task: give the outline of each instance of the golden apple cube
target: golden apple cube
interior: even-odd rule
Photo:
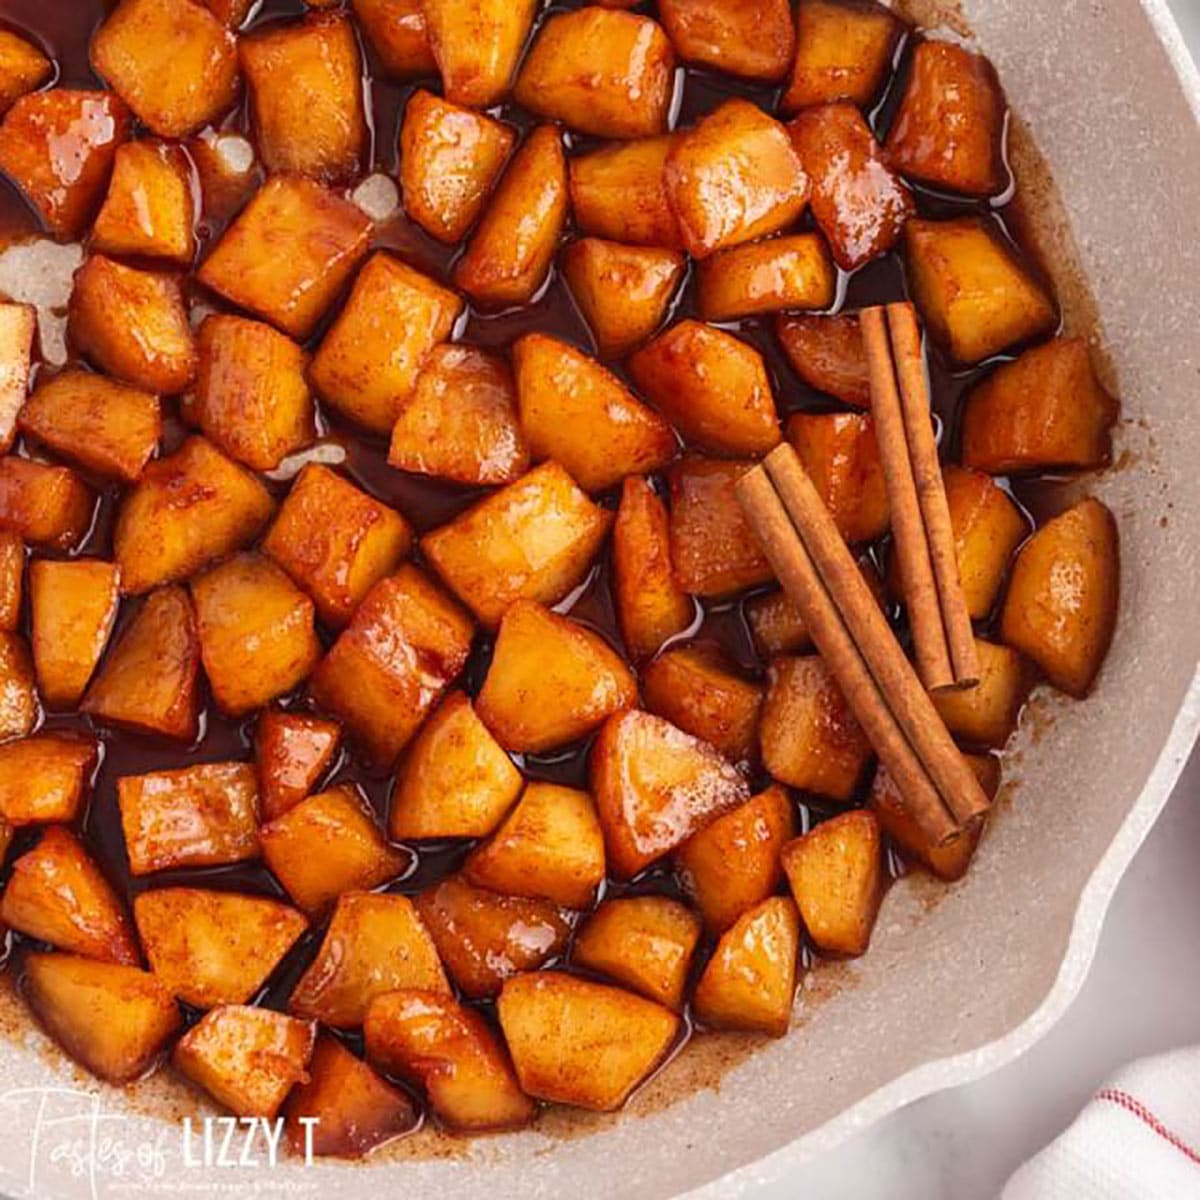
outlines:
[[[0,458],[0,527],[16,532],[25,542],[69,550],[82,539],[91,527],[96,499],[92,491],[72,469],[20,458],[11,454]]]
[[[37,46],[25,38],[6,29],[0,31],[0,117],[19,98],[39,87],[54,74],[54,65]]]
[[[973,687],[962,690],[947,690],[933,695],[934,703],[948,730],[962,743],[981,748],[1002,748],[1017,725],[1020,713],[1033,681],[1027,660],[1017,651],[1007,646],[976,637],[975,642],[976,654],[979,665],[979,680]]]
[[[79,814],[99,756],[96,738],[68,733],[42,732],[33,736],[0,744],[0,817],[10,826],[47,823],[71,823]]]
[[[763,0],[751,6],[736,0],[660,0],[659,14],[673,45],[684,60],[748,79],[776,82],[784,76],[792,64],[797,41],[790,0]]]
[[[834,306],[837,286],[837,274],[825,241],[819,234],[808,233],[780,237],[721,251],[697,265],[697,312],[707,321],[724,321],[785,310],[823,310]]]
[[[18,417],[26,401],[31,376],[34,342],[37,331],[37,310],[33,305],[0,301],[0,453],[7,454],[15,439]],[[0,40],[5,32],[0,30]]]
[[[778,340],[796,374],[809,386],[856,408],[868,408],[870,404],[870,379],[859,320],[856,314],[841,314],[836,316],[786,315],[778,318],[775,327]]]
[[[34,666],[27,643],[21,635],[14,632],[2,632],[0,636],[0,738],[21,737],[31,732],[39,716],[38,696],[36,691]]]
[[[569,184],[574,222],[583,233],[620,243],[677,250],[684,248],[681,232],[669,199],[665,169],[668,156],[675,142],[675,135],[662,135],[614,143],[585,154],[572,156],[569,161]]]
[[[437,69],[430,45],[424,12],[423,0],[351,0],[351,7],[368,43],[373,47],[386,73],[401,77],[431,74]]]
[[[536,0],[424,0],[423,11],[433,57],[441,74],[444,94],[452,102],[479,109],[491,107],[501,100],[507,91],[538,6]]]
[[[340,744],[341,732],[337,723],[297,712],[283,712],[272,709],[263,712],[256,725],[255,745],[263,820],[272,821],[309,795],[334,758]]]
[[[108,193],[92,228],[91,249],[107,255],[161,258],[185,268],[190,266],[197,247],[194,226],[197,216],[190,164],[179,145],[147,139],[123,144],[117,151]]]

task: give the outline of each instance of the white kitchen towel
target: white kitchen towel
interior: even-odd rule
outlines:
[[[1124,1068],[1097,1092],[1075,1122],[1060,1136],[1015,1173],[1004,1190],[1002,1200],[1197,1200],[1200,1196],[1200,1050],[1199,1046],[1141,1060]]]

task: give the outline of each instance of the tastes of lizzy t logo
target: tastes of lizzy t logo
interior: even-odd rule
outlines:
[[[273,1120],[267,1118],[219,1116],[202,1118],[194,1123],[191,1117],[183,1119],[183,1161],[185,1167],[194,1168],[262,1167],[275,1168],[279,1163],[285,1125],[283,1117]],[[298,1123],[302,1131],[302,1147],[304,1166],[311,1166],[313,1159],[313,1132],[319,1118],[299,1116]]]

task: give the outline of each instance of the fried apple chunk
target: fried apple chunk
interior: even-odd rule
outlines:
[[[774,579],[773,571],[757,542],[735,497],[735,484],[753,463],[742,461],[716,461],[689,455],[669,469],[670,502],[670,547],[675,579],[685,592],[696,596],[723,597]]]
[[[70,823],[78,816],[93,771],[98,761],[98,745],[95,738],[68,733],[43,732],[33,736],[0,745],[0,816],[7,825],[14,826],[36,823]]]
[[[545,283],[566,220],[568,204],[566,163],[560,130],[551,124],[533,128],[517,151],[499,183],[482,218],[454,269],[454,283],[481,305],[500,308],[528,303]]]
[[[1000,635],[1003,641],[1030,657],[1054,686],[1079,699],[1088,693],[1107,653],[1115,627],[1119,596],[1119,551],[1117,525],[1107,506],[1091,497],[1044,524],[1022,548],[1013,568],[1000,622]]]
[[[390,433],[405,403],[412,394],[425,357],[434,346],[448,338],[463,307],[460,297],[386,252],[378,252],[363,266],[348,300],[314,355],[308,376],[319,394],[343,415],[377,433]]]
[[[688,971],[701,933],[701,922],[684,904],[665,896],[647,895],[604,901],[587,921],[574,942],[573,962],[604,975],[676,1012],[682,1008]]]
[[[837,275],[825,241],[819,234],[808,233],[782,237],[721,251],[697,265],[697,311],[708,321],[723,321],[784,310],[817,310],[830,308],[836,300]]]
[[[40,559],[30,564],[31,640],[40,693],[48,708],[67,708],[75,706],[83,694],[106,647],[115,622],[120,601],[118,568],[114,564],[95,559],[56,560]]]
[[[351,0],[351,7],[368,42],[375,51],[386,73],[399,77],[431,74],[437,69],[429,42],[422,0]]]
[[[764,237],[790,226],[804,212],[811,186],[785,128],[755,105],[739,98],[728,100],[685,133],[675,135],[664,169],[668,200],[678,222],[685,247],[694,258],[703,259],[721,249]]]
[[[869,414],[849,413],[805,413],[794,413],[787,421],[787,436],[845,540],[850,543],[872,541],[887,531],[890,521],[890,505],[878,449],[873,419]]]
[[[405,563],[396,573],[373,586],[347,627],[311,675],[310,692],[317,704],[333,713],[376,763],[391,765],[467,660],[474,631],[469,617],[418,569]]]
[[[309,914],[316,913],[347,891],[373,888],[396,877],[409,864],[408,856],[386,842],[358,789],[349,785],[341,785],[308,797],[259,830],[264,861],[299,907]]]
[[[603,722],[610,715],[637,702],[637,682],[621,658],[598,633],[533,601],[519,599],[507,610],[501,622],[491,663],[477,702],[478,715],[504,748],[517,753],[543,753],[579,739]]]
[[[26,402],[32,370],[34,342],[37,331],[37,310],[33,305],[0,301],[0,454],[7,454],[14,443],[19,413]],[[5,31],[0,30],[0,39]]]
[[[684,61],[712,67],[722,72],[749,79],[773,82],[780,80],[791,66],[796,44],[795,28],[789,0],[763,0],[759,4],[747,5],[738,0],[661,0],[659,15],[677,52]]]
[[[834,316],[787,315],[779,317],[776,323],[776,335],[792,367],[805,383],[854,407],[866,408],[870,406],[870,379],[858,316],[851,314]]]
[[[486,628],[494,629],[509,606],[519,598],[533,599],[547,605],[556,603],[583,579],[612,523],[612,513],[592,503],[561,465],[548,461],[421,539],[421,549],[436,571]]]
[[[571,930],[557,905],[543,899],[518,896],[504,896],[471,885],[458,876],[452,876],[416,897],[417,909],[436,946],[448,974],[461,992],[473,1000],[496,997],[505,979],[521,971],[534,970],[564,951]]]
[[[301,177],[282,176],[269,179],[250,201],[201,265],[196,279],[226,299],[267,320],[295,339],[306,340],[367,252],[371,221],[357,205],[312,181]]]
[[[600,357],[619,359],[649,338],[660,327],[683,274],[684,258],[678,251],[653,247],[631,246],[587,236],[571,242],[561,254],[561,268],[572,295],[590,329]]]
[[[675,60],[671,44],[661,27],[649,17],[589,5],[572,11],[551,13],[542,24],[514,85],[514,99],[522,106],[550,120],[556,120],[581,133],[610,138],[633,138],[666,132],[674,86]]]
[[[146,1074],[182,1023],[179,1009],[169,992],[154,975],[129,965],[102,962],[69,954],[31,951],[22,958],[21,991],[39,1022],[69,1056],[103,1081],[116,1085],[132,1082]]]
[[[882,4],[870,0],[800,0],[797,15],[797,50],[790,81],[782,99],[783,111],[794,112],[809,106],[847,99],[865,109],[877,98],[889,74],[894,53],[905,27],[898,17]]]
[[[856,105],[843,102],[804,110],[787,127],[805,172],[812,182],[811,209],[815,221],[828,240],[834,259],[843,270],[852,271],[892,249],[899,239],[905,223],[916,207],[908,187],[888,166],[870,128]]]
[[[675,580],[671,565],[669,523],[665,505],[647,478],[632,477],[625,479],[613,532],[613,596],[626,650],[631,659],[638,661],[654,656],[667,640],[687,628],[695,617],[694,605]]]
[[[556,337],[530,332],[511,347],[520,422],[534,460],[555,459],[585,490],[596,493],[614,485],[628,475],[652,472],[666,465],[678,449],[674,431],[664,419],[637,400],[624,384],[592,358]]]
[[[0,631],[14,632],[19,626],[25,562],[25,547],[19,535],[12,530],[0,529]]]
[[[124,497],[118,513],[113,538],[114,555],[121,572],[122,592],[137,595],[165,583],[185,579],[212,561],[246,545],[255,538],[272,514],[274,506],[269,492],[256,477],[225,456],[203,437],[191,437],[175,453],[148,465],[139,483]]]
[[[305,1081],[316,1034],[315,1024],[264,1008],[225,1004],[211,1010],[178,1041],[171,1062],[181,1073],[238,1116],[272,1119],[295,1084]]]
[[[257,778],[252,764],[236,762],[216,762],[120,778],[117,787],[122,826],[132,875],[139,876],[161,870],[181,867],[215,866],[258,858],[259,854]]]
[[[358,174],[368,135],[363,96],[363,68],[353,27],[346,13],[334,12],[309,15],[297,23],[270,24],[239,39],[238,53],[249,90],[257,148],[268,172],[304,175],[326,182],[346,181]]]
[[[873,812],[860,809],[840,814],[819,824],[808,833],[788,843],[783,849],[782,860],[789,884],[809,937],[821,951],[856,957],[867,950],[883,891],[883,861],[880,823]]]
[[[52,825],[46,828],[38,845],[16,859],[0,903],[0,917],[8,927],[73,954],[109,962],[136,965],[140,959],[129,920],[110,884],[71,832],[62,826]]]
[[[200,664],[200,649],[194,610],[186,592],[180,587],[167,587],[151,594],[125,629],[85,695],[80,710],[103,721],[187,742],[196,736],[199,712],[198,675]]]
[[[675,140],[674,135],[662,135],[608,145],[587,154],[572,156],[569,162],[569,184],[574,221],[583,233],[620,243],[677,250],[684,248],[681,233],[668,197],[665,168],[668,155]]]
[[[1060,319],[1053,299],[1017,258],[990,218],[966,217],[948,221],[909,220],[905,230],[906,261],[912,295],[929,329],[957,363],[974,364],[1019,343],[1053,332]]]
[[[634,383],[679,430],[688,441],[714,453],[726,455],[756,455],[770,450],[781,440],[773,393],[762,356],[752,346],[722,329],[689,319],[679,322],[633,355],[628,364]]]
[[[976,637],[975,644],[979,668],[979,682],[967,690],[937,692],[933,697],[934,703],[948,730],[962,743],[981,748],[1002,748],[1017,724],[1022,706],[1033,682],[1027,662],[1020,653],[1010,647]]]
[[[292,690],[310,673],[323,652],[314,627],[314,604],[273,561],[249,552],[226,561],[192,581],[203,665],[218,707],[229,715],[243,715]]]
[[[988,59],[948,41],[921,40],[912,55],[907,84],[886,140],[887,159],[902,173],[930,185],[963,194],[985,197],[1000,193],[1009,185],[1009,173],[1004,160],[1004,137],[1007,106],[997,74]]]
[[[371,497],[336,472],[318,463],[308,463],[292,486],[262,544],[262,551],[276,561],[300,587],[312,596],[322,621],[339,628],[345,625],[373,586],[392,571],[411,546],[412,536],[409,525],[399,513]]]
[[[735,762],[752,758],[757,742],[757,726],[764,688],[736,674],[720,647],[707,643],[670,647],[645,668],[642,678],[644,701],[647,709],[716,747],[727,758]]]
[[[389,822],[390,836],[397,841],[462,837],[474,838],[489,835],[515,802],[522,788],[522,775],[479,717],[470,700],[463,692],[452,692],[424,723],[406,754],[393,791]]]
[[[434,1114],[449,1127],[463,1132],[513,1128],[530,1122],[537,1109],[519,1087],[503,1047],[480,1015],[458,1003],[452,996],[414,989],[393,991],[376,999],[368,1010],[364,1028],[367,1058],[390,1074],[401,1076],[423,1086]]]
[[[0,166],[39,213],[51,234],[62,241],[75,240],[83,234],[103,197],[118,146],[129,138],[131,123],[127,109],[118,97],[106,92],[55,88],[23,96],[11,106],[0,126]]]
[[[38,698],[35,686],[34,666],[27,644],[22,636],[13,632],[2,632],[0,636],[0,738],[23,737],[33,729],[39,714]]]
[[[123,0],[93,35],[89,55],[94,69],[152,132],[166,138],[180,138],[209,123],[233,105],[238,88],[238,63],[235,37],[204,7],[189,0]]]
[[[764,764],[771,775],[782,783],[842,802],[849,801],[872,755],[872,748],[823,660],[819,656],[778,658],[769,669],[767,694],[762,707],[760,738]]]
[[[196,215],[189,164],[179,146],[152,140],[139,140],[118,147],[108,193],[92,228],[91,250],[114,256],[134,256],[164,259],[184,267],[190,265],[196,248],[194,225]]]
[[[122,381],[148,392],[170,395],[183,391],[193,380],[196,369],[196,352],[178,278],[172,275],[132,268],[99,254],[92,254],[76,273],[69,304],[68,333],[76,349],[103,370]]]
[[[545,899],[566,908],[583,909],[590,905],[605,874],[605,842],[594,803],[586,792],[534,780],[527,785],[519,802],[489,841],[473,850],[464,864],[463,875],[468,882],[501,894]]]
[[[5,29],[0,31],[0,117],[22,96],[39,87],[55,73],[53,64],[40,49],[29,40]]]
[[[309,794],[332,761],[340,745],[341,732],[337,723],[301,713],[272,710],[264,711],[257,722],[255,744],[263,820],[270,821],[296,805]]]
[[[57,453],[91,471],[126,482],[136,481],[157,448],[163,427],[157,397],[85,371],[68,369],[40,384],[26,402],[19,419],[20,430]]]
[[[630,992],[555,971],[544,971],[514,976],[505,982],[496,1008],[522,1090],[535,1098],[598,1111],[619,1109],[631,1093],[665,1058],[679,1031],[679,1017],[668,1008]]]
[[[406,987],[449,995],[450,989],[433,942],[410,899],[406,896],[352,891],[339,896],[325,936],[314,959],[291,993],[288,1010],[298,1016],[316,1019],[331,1027],[350,1028],[361,1026],[372,1001],[379,995]]]
[[[70,468],[23,459],[10,454],[0,458],[0,527],[17,533],[25,542],[62,549],[69,549],[75,546],[91,527],[96,499],[94,493]]]
[[[450,102],[424,89],[417,89],[406,101],[400,135],[400,184],[405,211],[426,233],[447,244],[456,244],[464,238],[477,219],[512,150],[517,135],[511,127],[488,116]]]
[[[1026,351],[1016,361],[1002,365],[971,391],[962,412],[962,464],[996,475],[1066,469],[1093,469],[1106,465],[1111,459],[1111,428],[1119,416],[1119,405],[1097,379],[1086,342],[1077,338],[1060,338]]]
[[[610,872],[617,879],[629,879],[677,847],[710,822],[744,801],[749,793],[745,780],[713,747],[653,714],[632,710],[612,716],[603,727],[590,755],[590,780],[603,833]]]
[[[404,404],[392,430],[388,462],[399,469],[475,486],[513,483],[529,469],[530,455],[517,415],[515,386],[509,366],[501,359],[466,345],[439,345],[428,353],[411,398]]]
[[[537,9],[537,0],[424,0],[423,12],[433,57],[441,74],[444,94],[450,102],[481,109],[495,105],[507,92]]]
[[[188,887],[169,887],[142,892],[134,899],[134,915],[140,939],[153,973],[183,1003],[202,1009],[249,1002],[307,927],[307,920],[292,907],[271,898]]]

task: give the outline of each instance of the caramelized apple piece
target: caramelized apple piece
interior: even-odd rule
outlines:
[[[561,466],[549,461],[421,539],[421,549],[434,568],[487,629],[496,627],[507,608],[517,599],[526,598],[554,605],[583,579],[612,522],[612,513],[593,504]]]
[[[85,230],[103,196],[118,146],[129,137],[131,122],[126,108],[116,96],[105,92],[56,88],[23,96],[14,103],[0,124],[0,168],[10,177],[41,216],[51,234],[64,241],[78,238]]]
[[[501,307],[529,303],[545,281],[567,216],[567,176],[561,134],[556,126],[542,125],[530,132],[508,166],[474,234],[454,268],[454,283],[478,302],[488,306]]]
[[[351,0],[351,6],[368,43],[375,51],[386,73],[400,77],[431,74],[437,69],[429,42],[422,0]]]
[[[604,901],[586,922],[575,940],[573,961],[581,966],[601,973],[677,1012],[682,1008],[688,971],[701,933],[701,922],[686,906],[675,900],[659,895],[644,895]]]
[[[327,1033],[319,1033],[305,1078],[293,1088],[284,1106],[291,1151],[301,1156],[309,1146],[313,1155],[346,1158],[361,1158],[377,1147],[417,1128],[420,1116],[411,1098],[385,1081],[335,1037]]]
[[[749,791],[743,778],[714,748],[651,713],[633,710],[610,717],[593,746],[590,759],[591,784],[604,836],[610,873],[620,879],[629,879],[681,844],[713,820],[746,799]]]
[[[131,873],[137,877],[160,870],[188,866],[214,866],[254,859],[259,856],[257,779],[252,764],[236,762],[216,762],[121,778],[116,786]]]
[[[260,789],[261,807],[264,820],[270,821],[293,807],[309,794],[334,758],[340,743],[340,727],[334,722],[300,713],[270,710],[262,712],[257,724],[255,743]]]
[[[473,626],[466,614],[418,569],[405,563],[396,573],[373,586],[347,627],[313,673],[309,689],[317,704],[331,711],[377,764],[392,764],[441,695],[465,665],[473,635]]]
[[[315,1023],[299,1020],[269,1009],[226,1004],[211,1010],[177,1043],[171,1062],[179,1071],[239,1117],[273,1118],[294,1085],[305,1081],[316,1034]]]
[[[299,907],[311,915],[346,891],[372,888],[397,877],[409,862],[407,855],[387,844],[357,788],[349,785],[341,785],[307,798],[259,830],[264,861]]]
[[[828,240],[834,259],[843,270],[852,271],[893,248],[908,218],[916,209],[907,186],[890,170],[866,120],[855,105],[844,102],[803,110],[788,126],[793,143],[812,185],[811,208],[815,221]]]
[[[290,995],[289,1011],[298,1016],[317,1019],[331,1027],[352,1028],[362,1025],[371,1002],[379,995],[406,987],[446,994],[450,992],[435,946],[408,896],[351,891],[339,896],[321,947]]]
[[[723,934],[698,983],[692,1001],[696,1017],[706,1025],[765,1033],[777,1037],[787,1033],[795,991],[796,960],[800,941],[800,923],[795,904],[788,898],[770,897],[741,915]]]
[[[314,408],[305,376],[308,357],[299,346],[267,325],[235,316],[212,314],[205,318],[197,333],[198,371],[188,413],[205,435],[227,454],[257,471],[275,470],[284,458],[310,444],[315,437]]]
[[[883,892],[883,864],[881,830],[877,817],[870,810],[853,810],[820,823],[808,833],[788,843],[782,851],[783,866],[809,937],[821,951],[856,957],[866,952]]]
[[[603,835],[591,797],[585,792],[535,780],[527,785],[519,802],[490,840],[472,851],[462,870],[469,883],[503,894],[545,899],[567,908],[583,909],[590,905],[605,874],[605,851]]]
[[[685,247],[694,258],[702,259],[723,248],[758,239],[790,226],[803,212],[809,196],[809,181],[785,129],[753,103],[737,98],[728,100],[685,133],[676,135],[667,157],[664,174],[669,202],[677,219]]]
[[[670,525],[671,556],[676,582],[691,595],[722,597],[771,580],[775,577],[752,532],[733,491],[739,478],[751,467],[752,463],[716,461],[690,455],[668,470],[671,502]]]
[[[599,1111],[611,1111],[621,1107],[632,1091],[661,1063],[677,1037],[680,1019],[669,1009],[631,993],[552,970],[514,976],[505,982],[496,1008],[522,1089],[536,1098]]]
[[[59,560],[39,559],[30,565],[31,639],[40,693],[48,708],[67,708],[75,706],[83,695],[108,642],[119,608],[119,572],[114,564],[94,559]]]
[[[792,367],[806,384],[855,407],[866,408],[870,406],[870,379],[858,317],[852,313],[834,316],[779,316],[775,327],[778,339]]]
[[[697,265],[697,310],[706,320],[722,321],[783,310],[828,309],[835,303],[837,276],[826,244],[819,234],[798,234],[724,250]]]
[[[95,495],[73,470],[7,455],[0,458],[0,527],[16,532],[25,542],[69,550],[79,542],[91,527],[95,505]]]
[[[113,538],[114,557],[121,571],[121,583],[124,594],[140,594],[160,585],[189,577],[208,563],[250,543],[267,522],[275,506],[267,489],[255,476],[226,457],[203,437],[191,437],[175,453],[148,465],[139,483],[125,495],[118,513]]]
[[[581,232],[621,243],[678,250],[684,248],[679,226],[668,198],[665,168],[667,157],[675,140],[671,134],[612,144],[583,155],[572,156],[569,161],[569,182],[573,217]]]
[[[37,310],[33,305],[0,301],[0,454],[7,454],[15,439],[18,416],[26,402],[32,368],[34,341],[37,330]],[[0,29],[0,54],[2,54],[4,31]]]
[[[967,690],[940,692],[933,697],[937,709],[950,732],[966,744],[983,748],[1002,748],[1015,727],[1032,682],[1027,662],[1020,653],[1004,645],[977,638],[975,644],[979,667],[979,682]]]
[[[809,106],[847,99],[865,109],[876,99],[889,75],[894,54],[905,27],[895,14],[875,0],[800,0],[797,15],[797,52],[789,84],[782,99],[782,109],[790,113]]]
[[[178,146],[153,140],[142,140],[119,146],[107,196],[92,228],[91,249],[108,255],[159,258],[186,267],[190,265],[196,249],[194,226],[196,212],[189,161]]]
[[[517,416],[515,387],[510,369],[503,360],[465,345],[440,345],[428,353],[411,398],[404,405],[392,430],[388,461],[396,468],[464,484],[479,486],[512,483],[529,469],[530,455]]]
[[[135,269],[95,253],[77,270],[69,305],[69,335],[76,349],[107,373],[144,391],[169,395],[181,392],[192,382],[196,369],[196,351],[178,279],[172,275]]]
[[[871,746],[821,657],[778,658],[770,668],[767,694],[762,709],[760,736],[764,764],[773,777],[789,786],[817,793],[837,801],[849,800],[872,755]]]
[[[433,1111],[446,1125],[463,1132],[517,1127],[534,1119],[535,1107],[519,1086],[502,1046],[482,1017],[448,995],[418,990],[398,990],[377,998],[369,1008],[364,1028],[367,1057],[389,1073],[405,1077],[423,1086]]]
[[[484,114],[457,105],[420,88],[407,99],[400,134],[400,182],[405,212],[428,233],[446,244],[455,244],[463,239],[483,209],[488,196],[508,158],[517,136],[512,128]]]
[[[22,959],[21,990],[38,1020],[69,1056],[105,1082],[116,1085],[131,1082],[145,1075],[182,1022],[179,1009],[170,993],[154,975],[132,966],[97,961],[68,954],[30,951]]]
[[[209,11],[190,0],[123,0],[91,37],[90,64],[152,132],[166,138],[180,138],[209,123],[233,105],[238,87],[238,65],[235,39]]]
[[[632,138],[666,132],[674,87],[675,61],[671,44],[661,27],[649,17],[589,5],[572,11],[551,13],[541,25],[514,86],[514,98],[518,104],[548,119],[560,121],[575,131],[607,138]]]
[[[34,678],[34,667],[27,643],[18,633],[4,632],[0,634],[0,739],[23,736],[32,730],[39,716],[39,707]]]
[[[441,74],[445,97],[452,102],[476,108],[487,108],[497,103],[507,91],[538,6],[536,0],[424,0],[424,17],[434,59]]]
[[[39,87],[54,74],[54,65],[39,48],[30,41],[8,30],[0,30],[0,117],[19,98]]]
[[[312,462],[305,467],[292,486],[262,544],[262,551],[275,560],[297,584],[312,596],[323,622],[338,627],[346,624],[370,589],[393,569],[410,548],[412,535],[406,519],[327,467]]]
[[[188,742],[196,735],[199,707],[197,677],[201,660],[195,614],[186,592],[180,587],[168,587],[151,594],[125,629],[83,699],[81,710],[101,720]]]
[[[1080,338],[1063,338],[1029,350],[1013,362],[1002,365],[972,390],[962,411],[962,460],[964,465],[995,474],[1066,469],[1091,469],[1107,465],[1111,456],[1111,429],[1119,414],[1119,405],[1096,378],[1086,343]]]
[[[25,561],[25,548],[20,536],[11,530],[0,529],[0,631],[15,631],[19,625]]]
[[[662,0],[659,6],[660,17],[677,52],[686,61],[712,67],[722,72],[751,79],[775,82],[785,75],[792,63],[796,41],[791,6],[788,0],[766,0],[754,5],[746,5],[737,0]]]
[[[766,452],[780,442],[779,424],[770,383],[762,357],[753,347],[720,328],[684,319],[636,353],[628,364],[635,383],[690,441],[717,454],[752,455]]]
[[[537,968],[563,952],[571,929],[556,905],[543,899],[517,896],[503,896],[471,885],[458,876],[451,876],[416,897],[417,909],[436,946],[448,974],[459,989],[471,999],[489,999],[498,994],[504,980],[517,973]]]
[[[85,792],[98,759],[98,745],[93,737],[50,732],[0,744],[0,816],[7,825],[16,826],[34,823],[69,823],[79,814]]]
[[[1017,344],[1053,331],[1059,320],[1053,299],[1021,264],[990,218],[966,217],[948,221],[910,220],[906,226],[906,259],[912,296],[930,330],[957,363],[976,363]]]
[[[37,940],[47,942],[70,953],[109,962],[136,965],[140,959],[129,920],[111,886],[77,840],[65,827],[54,825],[46,827],[39,844],[16,859],[0,903],[0,918],[10,927]]]
[[[1007,109],[1006,101],[994,68],[986,58],[948,41],[921,40],[912,54],[906,87],[888,133],[886,147],[889,160],[902,174],[954,192],[985,197],[1001,192],[1010,184],[1003,146]]]
[[[366,252],[372,222],[355,204],[310,180],[285,175],[268,180],[223,235],[198,270],[197,280],[228,300],[268,320],[294,339],[307,340]]]
[[[377,251],[363,267],[347,301],[312,359],[309,376],[316,390],[342,414],[376,432],[389,434],[406,400],[412,395],[424,358],[434,346],[448,338],[463,307],[459,296],[387,253]]]
[[[1088,693],[1107,653],[1116,623],[1119,595],[1119,552],[1117,526],[1112,514],[1102,502],[1088,498],[1044,524],[1022,548],[1015,563],[1001,616],[1000,633],[1002,640],[1030,657],[1054,686],[1077,698]]]
[[[271,898],[188,887],[171,887],[142,892],[134,899],[134,916],[142,944],[154,975],[181,1001],[200,1009],[249,1002],[307,927],[307,920],[292,907]]]
[[[850,543],[872,541],[887,531],[890,521],[890,505],[871,416],[857,413],[806,413],[794,413],[787,421],[787,435],[816,489],[823,499],[843,537]]]

